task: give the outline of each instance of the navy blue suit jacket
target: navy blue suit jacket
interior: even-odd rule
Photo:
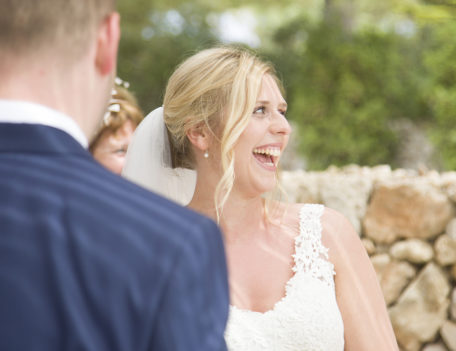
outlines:
[[[202,351],[227,350],[223,337],[229,307],[225,256],[221,235],[217,226],[210,220],[147,191],[108,171],[94,161],[90,154],[64,131],[40,125],[0,123],[0,351],[41,351],[83,350],[98,351],[187,350]]]

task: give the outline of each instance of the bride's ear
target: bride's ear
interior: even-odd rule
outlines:
[[[205,151],[209,148],[210,142],[210,133],[209,133],[206,125],[202,123],[189,129],[186,134],[191,144],[196,148],[201,151]]]

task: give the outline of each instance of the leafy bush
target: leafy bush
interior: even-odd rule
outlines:
[[[397,135],[390,127],[391,121],[401,118],[414,119],[425,118],[428,109],[423,94],[424,80],[417,72],[420,62],[415,53],[412,40],[401,37],[397,34],[372,30],[353,33],[347,33],[341,24],[336,21],[319,23],[313,26],[308,24],[305,19],[300,19],[282,28],[276,35],[276,44],[280,49],[270,55],[283,76],[288,91],[289,115],[299,127],[300,149],[307,159],[310,168],[325,168],[332,164],[341,165],[352,163],[371,165],[386,163],[393,164],[398,145]],[[291,47],[297,48],[293,51],[287,50]]]

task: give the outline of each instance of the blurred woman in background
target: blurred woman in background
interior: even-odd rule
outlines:
[[[117,78],[116,85],[112,91],[112,95],[107,111],[99,128],[90,143],[89,149],[95,159],[108,169],[117,174],[120,174],[125,161],[125,157],[130,141],[135,130],[138,125],[142,120],[144,116],[135,98],[127,89],[129,84]]]

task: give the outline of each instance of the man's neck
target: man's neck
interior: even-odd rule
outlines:
[[[2,78],[2,84],[0,84],[0,99],[19,100],[40,104],[60,112],[68,116],[74,120],[82,130],[88,139],[91,135],[95,122],[89,123],[91,119],[90,116],[94,114],[89,108],[93,105],[90,86],[91,81],[88,85],[81,78],[84,66],[75,65],[71,65],[63,69],[58,62],[53,62],[52,58],[48,58],[42,66],[36,62],[43,62],[43,59],[35,61],[31,64],[25,64],[21,62],[8,65],[8,67],[0,66],[0,75]]]

